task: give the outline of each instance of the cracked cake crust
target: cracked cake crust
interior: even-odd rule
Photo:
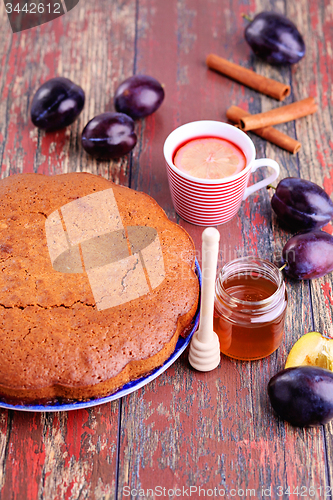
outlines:
[[[93,174],[75,173],[50,177],[37,174],[19,174],[0,181],[0,266],[0,310],[1,332],[0,357],[0,398],[8,402],[39,402],[57,400],[85,400],[108,395],[129,381],[149,372],[164,362],[174,350],[179,334],[190,324],[197,307],[199,288],[194,269],[195,253],[192,240],[182,228],[168,220],[164,212],[150,196],[114,184]]]

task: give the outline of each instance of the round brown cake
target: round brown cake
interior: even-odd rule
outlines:
[[[145,194],[112,183],[98,176],[84,173],[73,173],[49,177],[37,174],[15,175],[0,181],[0,257],[1,261],[0,292],[1,339],[0,346],[0,397],[2,401],[19,404],[61,402],[71,400],[80,401],[103,397],[110,394],[129,381],[148,373],[162,364],[173,352],[180,333],[189,325],[196,311],[199,291],[198,281],[194,270],[195,252],[192,240],[182,228],[168,220],[164,212],[152,198]]]

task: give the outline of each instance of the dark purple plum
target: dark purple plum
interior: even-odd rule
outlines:
[[[83,148],[92,156],[102,159],[110,159],[122,157],[131,151],[137,143],[137,137],[134,131],[134,122],[128,115],[121,113],[106,112],[94,117],[93,119],[89,121],[83,130],[81,140]]]
[[[146,75],[135,75],[122,82],[116,91],[114,99],[114,104],[117,111],[127,114],[134,119],[141,118],[151,114],[156,111],[164,100],[164,90],[161,84],[153,77]]]
[[[39,87],[33,98],[31,108],[31,120],[36,127],[49,131],[61,129],[69,125],[74,122],[81,112],[83,108],[85,100],[85,95],[82,88],[66,78],[60,77],[56,77],[47,81]]]
[[[333,217],[333,202],[325,191],[318,185],[310,181],[292,177],[288,177],[280,181],[272,198],[271,205],[279,220],[296,232],[304,230],[319,229],[328,223]]]
[[[328,423],[333,417],[333,374],[331,371],[321,368],[306,366],[299,366],[285,369],[273,376],[268,383],[268,393],[273,408],[280,417],[295,426],[316,426]]]
[[[246,40],[256,55],[271,64],[280,65],[289,65],[298,62],[305,54],[305,44],[303,39],[293,22],[279,13],[265,11],[258,14],[246,28],[244,35]]]
[[[319,278],[333,271],[333,236],[321,230],[314,230],[309,232],[299,233],[294,236],[287,242],[282,251],[283,261],[287,265],[284,269],[285,273],[290,277],[298,280]]]

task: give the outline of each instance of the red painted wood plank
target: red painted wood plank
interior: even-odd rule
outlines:
[[[220,367],[212,373],[202,374],[193,371],[187,364],[187,354],[154,383],[127,398],[122,419],[121,464],[129,464],[120,469],[120,492],[131,489],[153,499],[156,485],[170,491],[196,485],[206,489],[223,488],[230,495],[234,488],[252,488],[259,497],[264,489],[273,488],[272,496],[278,498],[278,486],[325,488],[325,452],[320,429],[305,433],[279,422],[273,413],[267,398],[266,389],[269,378],[282,367],[288,351],[300,329],[311,329],[310,298],[307,284],[294,285],[288,282],[290,306],[286,326],[286,339],[278,352],[265,360],[253,363],[236,362],[223,357]],[[147,143],[137,160],[135,173],[136,185],[153,195],[173,216],[174,212],[166,187],[161,145],[168,132],[180,124],[197,119],[225,119],[225,111],[230,104],[239,104],[253,112],[273,108],[276,103],[206,69],[204,61],[210,51],[251,67],[267,76],[289,80],[289,70],[271,68],[250,55],[242,34],[244,22],[238,13],[250,8],[239,2],[232,13],[226,3],[214,4],[184,1],[161,6],[156,0],[140,2],[139,26],[143,26],[138,37],[137,72],[154,71],[153,75],[166,82],[166,99],[159,111],[160,130],[154,125],[154,135],[144,133]],[[240,212],[233,220],[219,228],[221,235],[221,264],[237,256],[253,253],[277,261],[287,237],[277,224],[270,207],[270,193],[262,191],[243,203]],[[253,136],[260,157],[266,155],[275,159],[282,165],[282,176],[299,174],[301,169],[297,159]],[[178,220],[194,239],[200,261],[201,233],[203,229]],[[169,32],[163,59],[158,56],[166,27],[174,27]],[[287,125],[280,128],[293,135],[293,126]],[[310,125],[307,121],[303,125],[306,136]],[[312,480],[306,472],[308,468],[312,469]]]
[[[1,75],[2,89],[0,112],[3,118],[0,131],[2,135],[2,177],[19,172],[35,172],[47,174],[54,174],[80,170],[99,174],[126,185],[127,183],[129,157],[111,162],[102,162],[94,160],[83,151],[80,142],[81,133],[85,124],[94,116],[105,111],[113,111],[113,97],[116,87],[132,70],[133,64],[135,28],[135,5],[130,1],[119,3],[115,1],[111,2],[103,1],[97,5],[91,4],[80,5],[64,16],[42,26],[13,35],[2,11],[2,20],[7,29],[6,35],[11,42],[2,48],[7,50]],[[31,122],[29,113],[32,97],[41,83],[55,76],[63,76],[71,79],[83,88],[86,94],[86,103],[83,111],[76,122],[64,130],[46,133],[35,128]]]
[[[21,172],[35,172],[51,174],[82,170],[102,175],[124,185],[128,184],[129,156],[118,161],[99,162],[90,158],[81,148],[80,135],[85,123],[96,114],[113,109],[113,95],[116,87],[134,65],[135,5],[129,0],[123,2],[104,0],[97,3],[82,2],[68,14],[50,23],[15,35],[11,34],[4,9],[0,9],[0,17],[2,25],[0,50],[2,65],[0,76],[0,141],[1,177]],[[37,498],[57,499],[92,498],[114,498],[116,489],[116,476],[118,421],[118,402],[86,410],[61,413],[38,414],[1,411],[0,430],[0,498],[9,498],[33,500]],[[30,122],[29,109],[34,92],[43,81],[58,75],[68,77],[83,87],[86,93],[86,105],[78,120],[64,131],[49,133],[37,131]]]
[[[33,500],[38,498],[57,499],[75,499],[81,495],[85,498],[113,497],[115,492],[117,445],[118,401],[87,410],[49,413],[2,412],[1,440],[5,445],[1,454],[2,470],[0,486],[1,490],[0,498],[6,498]]]

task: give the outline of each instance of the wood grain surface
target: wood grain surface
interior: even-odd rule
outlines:
[[[232,103],[256,114],[312,95],[320,107],[317,114],[276,127],[303,143],[300,153],[292,155],[250,133],[259,157],[274,158],[281,166],[280,178],[291,176],[309,179],[324,187],[330,196],[333,192],[333,95],[333,1],[228,0],[80,0],[79,4],[67,14],[49,23],[12,35],[3,2],[0,6],[0,91],[0,143],[1,177],[23,172],[36,172],[50,175],[68,172],[87,171],[149,194],[163,207],[169,217],[187,230],[195,242],[199,263],[202,228],[188,223],[178,217],[172,205],[162,151],[164,139],[176,127],[187,122],[202,119],[226,120],[226,110]],[[270,405],[266,390],[269,378],[283,367],[290,348],[301,335],[313,329],[333,336],[333,280],[331,274],[319,280],[299,282],[286,279],[289,302],[284,343],[273,355],[261,361],[239,362],[222,356],[218,369],[208,373],[198,373],[188,365],[187,352],[154,382],[118,401],[84,410],[54,413],[29,413],[0,409],[0,500],[50,500],[148,498],[234,498],[330,498],[333,494],[333,432],[332,425],[305,429],[295,428],[277,418]],[[80,137],[84,125],[96,114],[113,110],[113,95],[119,83],[131,74],[151,74],[165,86],[165,102],[156,113],[135,123],[139,142],[132,153],[117,161],[95,161],[81,148]],[[236,257],[253,253],[278,263],[284,245],[291,235],[279,226],[270,206],[271,191],[262,189],[243,203],[239,212],[231,221],[218,227],[221,236],[219,266]],[[296,23],[304,37],[307,49],[306,57],[294,67],[272,67],[255,57],[242,36],[246,23],[241,13],[252,15],[263,10],[274,10],[286,15]],[[59,132],[46,133],[35,128],[29,118],[31,100],[39,85],[53,76],[67,76],[85,89],[86,103],[83,112],[74,124]],[[292,94],[281,104],[206,68],[205,60],[208,53],[215,53],[264,75],[290,85]],[[258,181],[264,174],[259,171],[252,177]],[[332,235],[332,223],[323,228]]]

